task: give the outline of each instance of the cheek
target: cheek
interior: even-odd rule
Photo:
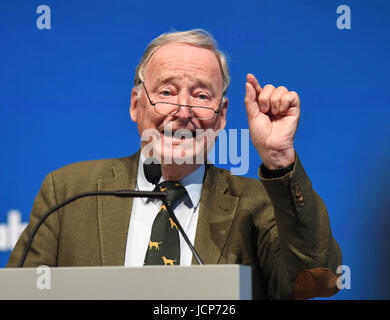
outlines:
[[[201,126],[201,128],[205,130],[210,129],[214,130],[215,131],[219,130],[221,127],[221,119],[219,116],[218,118],[210,120],[204,120],[200,122]]]
[[[143,109],[139,110],[138,115],[137,124],[140,132],[141,134],[143,130],[150,129],[157,129],[159,125],[163,120],[163,117],[161,117],[152,110],[151,111],[153,112],[149,112],[150,110],[145,110],[145,108],[141,108]]]

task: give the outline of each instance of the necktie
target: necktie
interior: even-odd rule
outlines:
[[[150,240],[145,257],[145,265],[180,265],[180,243],[178,229],[164,204],[163,204],[153,223]],[[172,210],[180,201],[186,193],[185,189],[179,182],[165,181],[158,185],[156,189],[163,192],[167,191],[167,201]]]

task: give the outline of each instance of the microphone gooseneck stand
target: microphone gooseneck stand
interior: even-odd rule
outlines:
[[[39,220],[32,230],[23,253],[18,265],[19,268],[23,267],[25,261],[32,244],[34,238],[38,230],[42,224],[53,212],[76,200],[84,197],[93,196],[106,196],[127,197],[156,198],[162,200],[172,218],[193,254],[199,265],[204,265],[199,255],[191,243],[182,227],[174,214],[172,208],[168,205],[167,200],[168,192],[148,191],[119,190],[117,191],[94,191],[77,194],[61,202],[47,211]],[[155,185],[157,185],[161,177],[161,166],[154,158],[148,158],[144,164],[144,170],[146,179]]]
[[[76,200],[84,197],[93,196],[106,196],[129,197],[145,197],[158,198],[164,200],[166,197],[166,192],[141,191],[125,190],[119,190],[117,191],[98,191],[86,192],[74,195],[74,196],[63,201],[58,204],[47,211],[39,220],[32,230],[28,241],[25,248],[22,256],[18,265],[19,268],[23,267],[26,258],[31,246],[33,240],[39,228],[44,221],[54,212],[64,206]]]

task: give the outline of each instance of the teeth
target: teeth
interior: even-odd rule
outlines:
[[[174,138],[176,137],[182,139],[190,138],[194,138],[196,136],[196,132],[194,131],[187,130],[183,129],[179,129],[171,132],[169,131],[164,131],[161,133],[168,137],[172,137]]]

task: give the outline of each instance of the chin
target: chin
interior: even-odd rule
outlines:
[[[183,148],[179,147],[173,147],[172,149],[168,150],[164,150],[164,151],[161,155],[162,164],[175,165],[193,165],[200,161],[196,159],[199,158],[199,155],[192,153],[187,152]]]

